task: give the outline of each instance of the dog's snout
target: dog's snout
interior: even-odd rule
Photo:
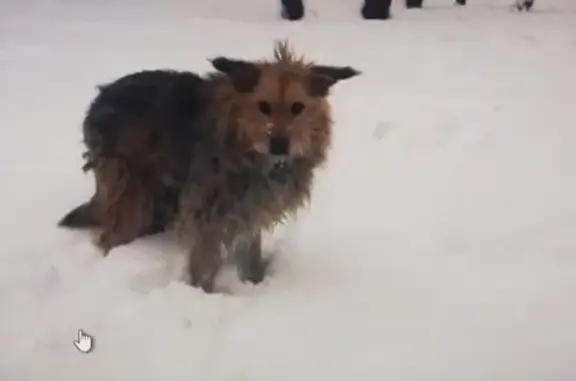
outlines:
[[[289,140],[287,137],[279,136],[275,136],[270,139],[269,147],[269,151],[271,155],[288,155],[289,153]]]

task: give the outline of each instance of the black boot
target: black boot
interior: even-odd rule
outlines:
[[[423,0],[406,0],[406,8],[411,9],[418,8],[422,8],[423,2]]]
[[[375,19],[386,20],[390,18],[390,10],[391,0],[364,0],[364,3],[361,12],[363,18],[368,20],[369,19]]]
[[[304,16],[304,7],[303,0],[281,0],[282,11],[281,15],[283,19],[294,21],[301,20]]]
[[[455,4],[458,5],[462,6],[466,5],[466,0],[455,0]]]
[[[525,11],[530,11],[533,5],[535,0],[524,0],[522,5]]]

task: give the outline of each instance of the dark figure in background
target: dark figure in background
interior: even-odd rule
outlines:
[[[391,0],[364,0],[363,5],[361,10],[361,14],[364,19],[376,19],[385,20],[390,18],[390,11]],[[281,0],[281,15],[283,19],[294,21],[301,20],[305,15],[305,9],[303,0]],[[421,3],[422,3],[422,0],[416,0]]]
[[[364,2],[361,10],[361,14],[364,19],[376,19],[385,20],[390,18],[390,12],[391,0],[364,0]],[[418,0],[421,2],[423,0]]]
[[[515,9],[519,11],[530,11],[535,1],[536,0],[516,0],[516,2],[514,6]]]
[[[513,7],[515,10],[522,11],[530,11],[532,7],[534,4],[535,0],[515,0]],[[455,4],[463,6],[466,5],[467,0],[455,0]]]
[[[364,0],[361,10],[361,14],[364,19],[373,19],[386,20],[390,18],[390,12],[391,0]],[[282,10],[282,17],[287,20],[294,21],[302,19],[305,15],[303,0],[281,0]],[[514,0],[513,9],[520,11],[530,11],[536,0]],[[407,9],[423,8],[423,0],[405,0],[405,4]],[[465,6],[468,0],[454,0],[456,6]]]
[[[422,8],[423,4],[423,0],[406,0],[406,7],[407,9]]]
[[[296,21],[302,19],[304,16],[304,7],[303,0],[281,0],[282,12],[282,18],[292,21]]]

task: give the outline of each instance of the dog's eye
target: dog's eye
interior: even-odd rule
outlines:
[[[293,115],[297,115],[301,113],[304,110],[305,106],[302,102],[294,102],[291,107],[291,112]]]
[[[271,113],[271,108],[270,103],[263,101],[259,101],[258,104],[259,109],[262,113],[266,115],[270,115]]]

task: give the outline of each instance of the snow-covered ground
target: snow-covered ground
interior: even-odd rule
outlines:
[[[574,381],[576,375],[576,2],[572,0],[537,0],[533,14],[510,13],[510,0],[470,0],[468,8],[454,9],[451,0],[427,0],[427,10],[406,11],[396,4],[394,20],[385,23],[360,21],[355,0],[310,0],[310,18],[300,24],[277,21],[277,1],[261,0],[4,1],[0,2],[0,360],[0,381],[176,380],[285,381],[301,380],[504,381]],[[241,285],[229,270],[219,282],[229,293],[207,295],[179,281],[184,259],[169,236],[143,239],[101,258],[86,234],[58,229],[55,222],[72,207],[91,196],[92,178],[81,173],[80,122],[96,85],[141,68],[170,67],[204,72],[210,68],[207,58],[221,54],[256,59],[271,53],[273,37],[289,37],[297,48],[322,63],[353,65],[364,74],[334,88],[335,142],[329,165],[320,173],[311,208],[267,240],[267,250],[275,253],[271,276],[260,286]],[[95,337],[95,351],[80,355],[71,344],[80,328]]]

